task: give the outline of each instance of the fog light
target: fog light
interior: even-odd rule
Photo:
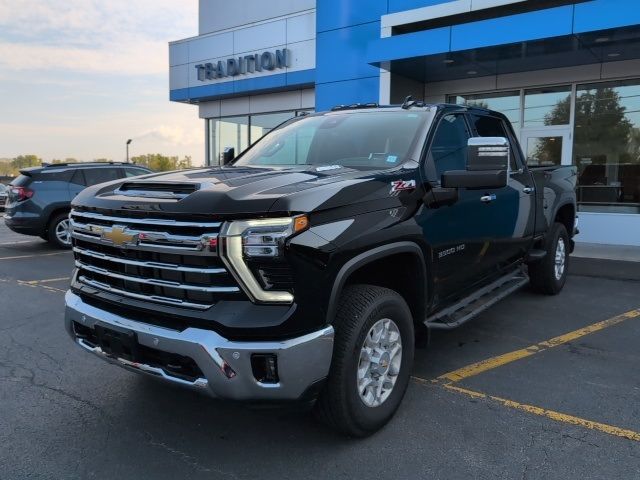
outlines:
[[[253,354],[251,357],[251,363],[253,374],[256,380],[261,383],[271,384],[275,384],[279,382],[277,364],[277,356],[274,354]]]

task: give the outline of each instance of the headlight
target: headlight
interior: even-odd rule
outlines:
[[[229,269],[252,299],[263,302],[292,303],[293,295],[286,291],[267,291],[258,283],[247,264],[247,259],[274,259],[282,256],[285,243],[288,238],[294,234],[305,230],[308,226],[308,217],[303,216],[228,222],[224,225],[220,236],[223,242],[222,258]]]

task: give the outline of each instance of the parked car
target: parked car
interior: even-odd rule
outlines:
[[[88,163],[52,164],[40,167],[27,168],[20,171],[20,175],[10,183],[5,211],[5,223],[11,230],[22,234],[38,236],[61,248],[71,248],[71,243],[68,228],[68,216],[72,199],[86,187],[112,180],[137,176],[152,173],[148,168],[117,162],[99,163]]]
[[[71,231],[77,268],[66,296],[66,329],[77,346],[117,365],[223,398],[250,402],[311,401],[319,418],[348,435],[364,436],[382,427],[398,408],[411,376],[415,342],[424,342],[430,329],[449,329],[463,324],[499,300],[530,282],[539,293],[558,294],[565,284],[576,225],[575,167],[528,168],[512,127],[503,114],[479,108],[406,102],[401,108],[360,105],[295,118],[278,127],[224,166],[116,181],[86,189],[72,202]],[[234,157],[228,149],[224,160]]]
[[[8,195],[8,189],[6,185],[2,184],[0,184],[0,211],[4,211]]]

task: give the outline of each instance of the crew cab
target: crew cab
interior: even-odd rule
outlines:
[[[424,344],[430,330],[455,328],[527,283],[543,294],[559,294],[565,282],[576,226],[575,167],[529,168],[507,117],[494,111],[457,105],[430,105],[407,101],[401,106],[354,105],[296,118],[282,124],[239,155],[225,151],[225,165],[118,180],[85,189],[73,200],[70,227],[76,267],[66,299],[65,327],[76,345],[116,365],[222,398],[253,403],[298,401],[312,404],[317,417],[350,436],[365,436],[381,428],[397,410],[409,382],[415,346]]]

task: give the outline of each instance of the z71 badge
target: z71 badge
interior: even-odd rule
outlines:
[[[402,191],[406,191],[415,190],[416,186],[415,180],[398,180],[391,182],[391,186],[390,195],[398,195]]]

